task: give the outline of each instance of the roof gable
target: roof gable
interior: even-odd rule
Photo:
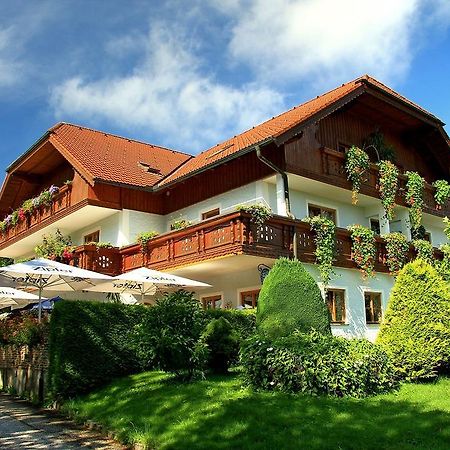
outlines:
[[[357,96],[371,89],[379,91],[410,108],[442,129],[443,123],[435,116],[370,76],[365,75],[358,78],[279,115],[270,119],[203,152],[189,160],[177,169],[172,174],[160,181],[158,187],[164,187],[229,159],[250,150],[253,146],[262,144],[271,140],[282,143],[285,137],[289,137],[297,127],[303,126],[311,120],[318,120],[328,113],[330,108],[337,109],[347,102],[352,100]]]

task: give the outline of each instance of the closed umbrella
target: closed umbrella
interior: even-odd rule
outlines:
[[[40,322],[42,311],[41,305],[42,299],[42,290],[77,291],[85,290],[99,282],[111,279],[110,276],[60,263],[55,261],[44,259],[37,259],[29,261],[11,265],[0,268],[0,276],[10,280],[19,286],[32,286],[39,289],[39,311],[38,316]]]

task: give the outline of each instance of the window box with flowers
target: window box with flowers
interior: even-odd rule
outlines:
[[[20,207],[9,214],[0,222],[0,233],[5,237],[11,237],[29,228],[35,224],[40,222],[50,216],[54,211],[54,205],[59,203],[57,210],[62,209],[68,206],[61,201],[71,189],[71,184],[66,184],[60,188],[54,185],[43,191],[37,196],[31,199],[25,200]]]

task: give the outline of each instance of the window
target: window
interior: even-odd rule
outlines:
[[[202,220],[206,220],[213,217],[217,216],[220,214],[220,210],[219,208],[215,208],[215,209],[202,213],[201,218]]]
[[[337,150],[342,153],[345,154],[346,154],[348,150],[349,150],[351,146],[347,144],[340,142],[338,142],[337,146]]]
[[[100,231],[98,230],[94,232],[84,236],[84,242],[85,244],[92,243],[99,243]]]
[[[328,289],[326,293],[326,301],[328,309],[330,313],[331,322],[337,324],[341,324],[345,323],[346,318],[345,301],[345,290],[339,289]]]
[[[256,308],[260,290],[255,290],[251,291],[241,292],[240,297],[241,301],[240,302],[241,306],[245,307]]]
[[[308,213],[309,217],[321,216],[322,217],[327,218],[331,220],[336,224],[336,210],[311,204],[308,204]]]
[[[217,309],[221,307],[222,297],[221,295],[213,295],[215,296],[202,297],[202,300],[201,298],[203,309]]]
[[[380,235],[380,223],[379,219],[375,219],[371,218],[370,221],[370,227],[373,232],[377,235]]]
[[[380,324],[382,316],[381,297],[381,293],[365,292],[364,296],[365,300],[366,322],[368,324]]]
[[[429,232],[425,232],[424,235],[423,239],[431,243],[432,242],[431,239],[431,233]]]

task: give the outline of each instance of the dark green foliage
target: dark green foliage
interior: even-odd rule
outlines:
[[[256,329],[256,311],[253,309],[248,310],[224,309],[210,309],[204,311],[205,316],[207,321],[209,321],[223,317],[229,322],[237,333],[240,340],[246,339],[255,333]]]
[[[241,360],[244,370],[244,376],[247,383],[257,389],[274,390],[296,393],[323,394],[341,397],[345,396],[362,397],[390,391],[397,386],[394,368],[387,355],[382,348],[363,339],[348,339],[326,335],[314,331],[308,334],[295,333],[291,336],[274,340],[269,340],[256,336],[248,340],[241,350]]]
[[[133,331],[135,327],[150,310],[142,306],[132,306],[120,304],[79,301],[61,301],[56,304],[50,322],[50,351],[49,385],[51,395],[55,398],[68,398],[91,390],[96,387],[104,384],[116,377],[136,372],[146,368],[137,357],[134,345]]]
[[[299,261],[282,258],[277,260],[264,282],[258,299],[257,318],[257,329],[262,334],[272,338],[290,335],[295,330],[306,332],[314,329],[321,333],[331,334],[329,314],[317,284]]]
[[[239,350],[239,336],[228,320],[223,317],[212,320],[206,327],[201,337],[201,341],[206,344],[208,350],[207,365],[214,373],[226,373],[233,362],[236,362]]]
[[[432,266],[421,260],[417,260],[406,265],[399,274],[392,290],[388,306],[380,330],[378,341],[390,356],[400,375],[406,379],[413,380],[433,378],[448,367],[450,360],[450,294],[449,287]]]
[[[198,301],[194,298],[192,293],[184,291],[179,291],[166,295],[157,301],[156,305],[150,309],[151,313],[146,315],[143,321],[137,328],[135,337],[138,344],[138,353],[145,365],[157,367],[163,370],[180,374],[184,372],[192,373],[203,366],[206,355],[206,348],[198,341],[203,330],[205,323],[203,312]]]

